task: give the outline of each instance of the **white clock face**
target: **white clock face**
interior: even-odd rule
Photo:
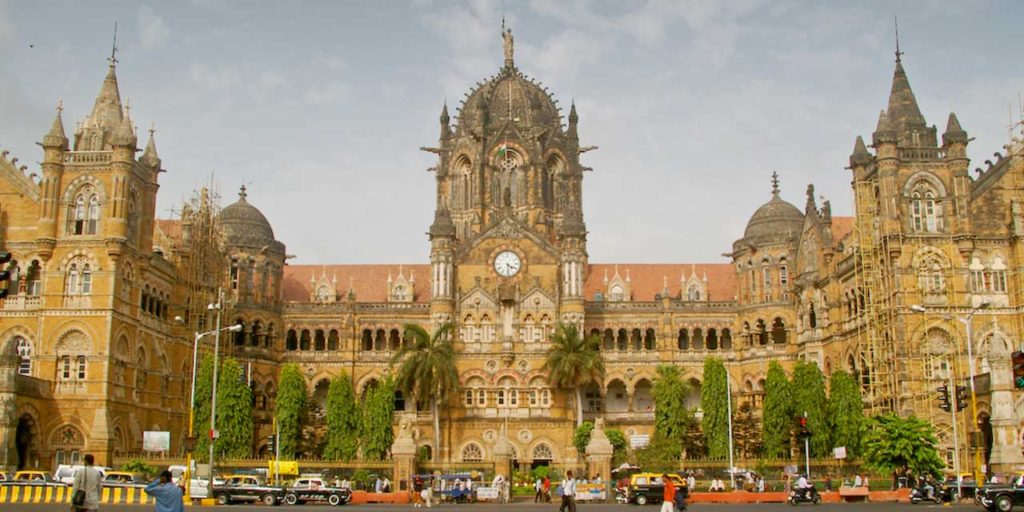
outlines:
[[[517,274],[521,267],[521,262],[517,254],[511,251],[505,251],[498,254],[494,261],[494,267],[497,273],[504,277],[511,277]]]

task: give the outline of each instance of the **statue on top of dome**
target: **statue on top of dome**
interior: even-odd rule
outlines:
[[[502,30],[503,46],[505,61],[509,64],[513,61],[514,47],[514,39],[510,28],[505,28],[503,19]]]

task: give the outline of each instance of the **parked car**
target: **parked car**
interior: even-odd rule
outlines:
[[[976,502],[989,511],[1009,512],[1015,507],[1024,507],[1024,474],[1019,474],[1008,484],[993,484],[989,483],[977,491]]]
[[[79,470],[85,467],[82,465],[69,465],[63,464],[58,466],[54,474],[54,480],[58,481],[66,485],[72,485],[74,480],[74,476]],[[98,470],[101,476],[111,469],[110,468],[97,466],[92,466],[97,470]]]
[[[4,471],[0,471],[0,484],[1,484],[10,480],[12,476],[8,473]]]
[[[663,501],[664,486],[661,480],[662,473],[636,473],[631,476],[627,497],[627,501],[639,505],[644,505],[650,503],[657,504]],[[683,478],[677,474],[672,473],[668,475],[669,477],[677,487],[677,492],[687,492],[685,483]]]
[[[40,470],[24,470],[17,471],[9,481],[3,482],[4,485],[33,485],[56,486],[64,486],[64,484],[54,480],[48,472]]]
[[[148,482],[139,474],[121,471],[108,471],[103,475],[102,484],[105,487],[145,487]]]
[[[325,503],[336,506],[347,504],[351,499],[351,491],[347,489],[331,487],[321,478],[298,478],[293,485],[285,490],[284,501],[287,505],[303,504],[308,502]]]
[[[251,475],[232,475],[225,477],[223,484],[213,484],[213,496],[219,505],[225,505],[235,502],[261,502],[265,505],[278,505],[284,500],[284,490],[280,488],[266,485],[259,477]]]
[[[950,476],[941,484],[943,493],[942,494],[943,501],[955,501],[960,498],[974,498],[978,488],[976,480],[970,474],[961,476],[959,480],[960,490],[960,496],[956,498],[957,490],[958,480],[955,476]]]

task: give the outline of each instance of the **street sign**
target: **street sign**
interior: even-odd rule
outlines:
[[[841,460],[846,458],[847,456],[846,447],[837,447],[835,448],[834,449],[834,457]]]
[[[209,438],[212,440],[219,438],[219,431],[217,430],[210,430],[209,433]]]

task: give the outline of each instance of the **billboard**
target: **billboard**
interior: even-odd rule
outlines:
[[[143,433],[143,450],[150,452],[164,452],[170,450],[170,432],[166,431],[147,431]]]

